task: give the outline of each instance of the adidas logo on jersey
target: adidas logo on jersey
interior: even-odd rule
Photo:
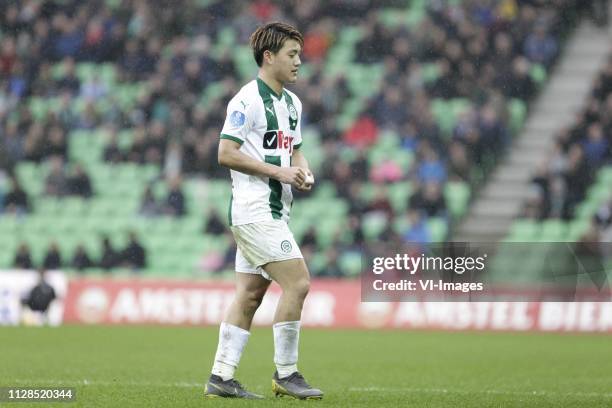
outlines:
[[[269,131],[264,134],[263,141],[263,148],[266,149],[277,149],[277,148],[289,150],[289,153],[292,153],[294,137],[284,135],[283,131],[280,130],[276,131]]]

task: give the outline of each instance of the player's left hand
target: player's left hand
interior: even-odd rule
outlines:
[[[306,177],[304,181],[301,185],[297,186],[296,189],[301,192],[307,192],[311,190],[315,182],[313,173],[308,169],[304,169],[305,173],[306,173]]]

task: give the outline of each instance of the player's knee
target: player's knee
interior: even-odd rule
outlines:
[[[239,297],[239,301],[241,305],[242,309],[250,313],[254,313],[258,308],[261,304],[263,298],[263,294],[266,292],[261,293],[258,291],[243,291]]]
[[[290,290],[291,290],[298,299],[304,299],[307,295],[310,289],[310,280],[308,279],[302,279],[293,283],[293,284]]]

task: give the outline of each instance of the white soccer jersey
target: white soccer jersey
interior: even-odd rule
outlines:
[[[241,152],[257,160],[283,167],[291,167],[291,157],[294,149],[300,148],[302,141],[300,127],[302,104],[295,94],[285,89],[281,95],[277,94],[258,77],[244,86],[228,103],[226,120],[220,138],[239,142]],[[290,184],[285,184],[267,177],[252,176],[231,169],[232,187],[232,197],[229,207],[229,225],[239,225],[274,219],[281,219],[288,222],[293,197]]]

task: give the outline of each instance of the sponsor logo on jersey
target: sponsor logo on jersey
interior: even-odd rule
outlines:
[[[293,147],[293,143],[294,137],[285,135],[282,130],[276,131],[269,131],[264,134],[263,141],[263,149],[285,149],[292,153]]]
[[[239,127],[242,126],[245,122],[245,116],[242,112],[238,111],[235,111],[231,113],[230,118],[230,124],[235,127]]]

